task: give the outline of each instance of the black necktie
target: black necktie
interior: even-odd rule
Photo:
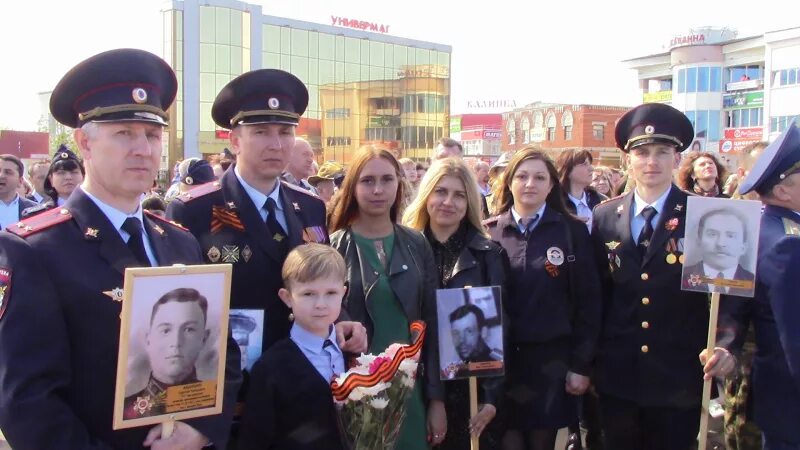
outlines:
[[[128,247],[136,258],[140,265],[144,267],[150,267],[151,264],[145,250],[142,233],[142,225],[138,218],[132,217],[128,217],[124,222],[121,228],[129,234],[130,236],[127,242]]]
[[[644,256],[647,252],[654,231],[652,221],[657,212],[652,206],[646,206],[641,213],[645,220],[645,224],[640,234],[637,242],[637,246],[641,255]]]
[[[523,232],[524,239],[528,239],[532,231],[532,227],[538,219],[539,215],[537,214],[532,217],[528,218],[520,218],[520,223],[523,227],[524,231]]]
[[[286,232],[277,220],[276,213],[276,203],[274,199],[268,197],[265,203],[265,207],[267,212],[266,224],[270,234],[270,237],[277,243],[281,253],[284,257],[288,253],[287,249],[288,243],[286,240]]]

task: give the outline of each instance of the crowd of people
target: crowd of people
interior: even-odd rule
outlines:
[[[464,156],[460,142],[443,137],[427,162],[401,158],[397,151],[373,145],[360,148],[347,166],[333,160],[317,165],[311,144],[294,133],[309,100],[305,85],[290,73],[269,69],[246,72],[222,88],[211,109],[214,122],[231,131],[229,148],[209,158],[189,158],[177,164],[169,187],[153,184],[160,160],[162,131],[178,85],[171,68],[158,57],[139,50],[113,50],[88,59],[67,73],[53,92],[50,108],[56,120],[75,129],[76,149],[59,148],[53,159],[25,166],[14,155],[0,155],[0,365],[0,428],[14,449],[75,448],[151,448],[343,449],[328,383],[345,369],[348,356],[410,342],[409,324],[420,319],[428,324],[419,375],[400,428],[398,449],[466,449],[474,435],[486,449],[554,450],[559,429],[570,428],[570,450],[691,450],[698,438],[703,378],[725,379],[728,448],[800,449],[800,401],[795,304],[790,279],[799,255],[800,130],[793,124],[774,144],[757,143],[743,150],[739,168],[730,177],[714,153],[687,151],[695,132],[684,114],[664,104],[644,104],[623,115],[614,132],[626,168],[597,166],[589,149],[548,151],[531,146],[490,163]],[[243,369],[237,345],[229,338],[223,415],[178,422],[172,437],[161,436],[161,428],[111,430],[120,305],[103,293],[121,286],[125,267],[231,262],[233,266],[231,309],[260,310],[264,315],[263,357],[251,370]],[[708,294],[682,290],[683,248],[687,199],[691,196],[760,198],[765,204],[759,260],[769,260],[768,269],[759,267],[755,301],[723,294],[717,347],[709,354],[705,349],[709,319]],[[500,286],[506,374],[479,379],[479,411],[471,416],[467,380],[442,381],[439,376],[436,289]],[[486,318],[466,309],[480,329]],[[589,431],[583,444],[581,426]]]

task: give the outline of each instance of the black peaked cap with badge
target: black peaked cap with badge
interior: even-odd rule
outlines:
[[[615,136],[617,147],[626,153],[633,148],[643,145],[656,143],[674,146],[679,151],[686,150],[694,139],[694,130],[691,123],[684,113],[668,105],[659,103],[646,103],[638,106],[625,113],[619,120],[615,128]]]
[[[309,96],[307,88],[299,78],[287,72],[276,69],[262,69],[245,73],[232,80],[218,94],[213,104],[211,114],[215,123],[226,129],[232,129],[239,125],[272,123],[279,124],[297,125],[308,104]]]
[[[800,122],[795,118],[777,139],[763,150],[762,154],[757,158],[752,170],[740,185],[740,193],[745,194],[754,190],[760,194],[766,193],[788,176],[800,170]]]
[[[89,122],[113,122],[126,121],[149,122],[167,126],[168,118],[167,110],[175,99],[177,88],[177,80],[174,72],[164,60],[151,53],[136,49],[117,49],[98,54],[83,61],[68,72],[55,87],[50,100],[50,110],[56,121],[73,128],[77,128]]]

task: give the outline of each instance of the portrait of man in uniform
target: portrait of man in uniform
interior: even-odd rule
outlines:
[[[442,289],[437,291],[437,303],[440,343],[440,373],[442,379],[453,379],[474,376],[494,376],[503,374],[502,318],[496,303],[500,293],[497,287],[477,287],[462,289]]]
[[[755,272],[754,246],[757,240],[757,219],[760,214],[760,207],[757,202],[737,200],[694,197],[688,199],[687,222],[688,232],[686,238],[686,264],[683,269],[682,289],[703,292],[719,292],[724,294],[749,297],[753,295]]]

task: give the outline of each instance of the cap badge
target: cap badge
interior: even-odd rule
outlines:
[[[193,183],[193,178],[190,176],[186,176],[188,177],[185,177],[184,183],[188,185],[192,185]]]
[[[268,107],[271,109],[275,109],[279,108],[280,104],[279,100],[277,98],[273,97],[272,97],[268,99]]]
[[[135,88],[132,92],[132,97],[134,101],[138,104],[142,104],[146,102],[147,100],[147,93],[145,89],[141,88]]]
[[[68,154],[65,152],[61,152],[63,153],[60,153],[59,157],[62,159],[66,159],[68,158]]]
[[[655,129],[654,126],[650,125],[647,125],[645,128],[645,134],[650,135],[654,134],[655,133]]]

